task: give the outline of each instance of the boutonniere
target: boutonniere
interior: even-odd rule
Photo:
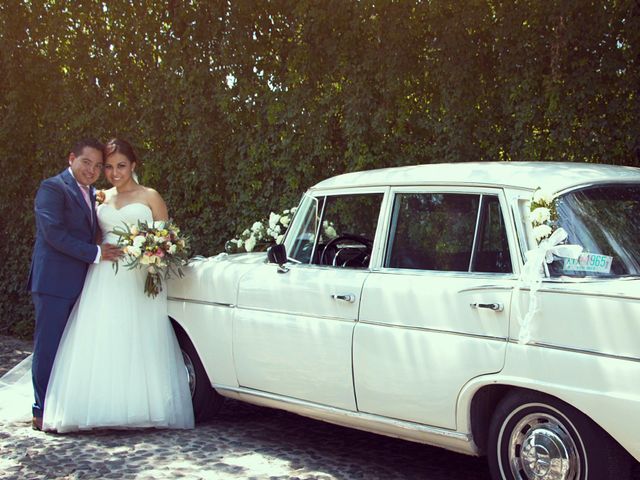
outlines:
[[[102,205],[100,204],[104,203],[106,196],[104,190],[97,190],[95,194],[95,197],[97,205]]]

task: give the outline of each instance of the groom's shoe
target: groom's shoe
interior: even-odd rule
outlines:
[[[42,417],[37,417],[35,415],[32,419],[32,429],[35,430],[42,431],[43,425],[43,421]]]

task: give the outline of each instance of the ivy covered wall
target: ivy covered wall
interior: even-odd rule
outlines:
[[[323,178],[348,171],[406,164],[481,160],[555,160],[640,165],[640,3],[636,0],[569,1],[499,0],[440,1],[308,0],[107,1],[7,0],[0,3],[0,221],[4,237],[0,244],[0,333],[31,334],[32,308],[25,287],[34,233],[33,198],[40,181],[64,169],[70,147],[80,136],[123,137],[132,142],[142,158],[142,182],[161,191],[175,220],[193,235],[194,254],[213,254],[221,250],[225,241],[257,219],[295,204],[305,189]]]

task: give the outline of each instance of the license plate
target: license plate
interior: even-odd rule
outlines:
[[[613,257],[605,255],[589,253],[583,253],[576,259],[565,258],[563,267],[563,271],[604,273],[606,274],[610,273]]]

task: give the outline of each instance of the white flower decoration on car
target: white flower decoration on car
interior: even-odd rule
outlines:
[[[337,233],[334,227],[332,222],[325,220],[322,224],[324,234],[330,239],[337,237]]]
[[[532,199],[534,204],[543,204],[550,205],[554,203],[555,197],[553,193],[546,191],[539,187],[534,193]]]
[[[553,232],[555,222],[557,218],[556,199],[553,194],[540,188],[538,188],[533,195],[530,204],[530,214],[529,216],[536,242],[539,243],[544,239],[549,237]]]
[[[514,302],[516,314],[520,328],[518,342],[525,345],[532,341],[531,323],[538,309],[538,301],[537,294],[547,270],[546,265],[553,262],[554,256],[577,259],[583,250],[581,246],[564,244],[568,236],[567,232],[562,228],[558,228],[556,224],[558,216],[556,206],[557,199],[550,193],[538,188],[534,193],[531,200],[529,218],[537,247],[526,252],[526,260],[519,278],[519,284],[515,291]],[[529,288],[529,299],[527,311],[523,316],[520,310],[519,293],[522,287]]]
[[[269,218],[269,225],[271,229],[275,229],[275,228],[280,220],[281,216],[273,212],[271,212]]]
[[[533,233],[537,243],[539,243],[544,239],[548,237],[552,234],[552,229],[549,225],[543,224],[541,225],[535,226],[533,229]]]
[[[225,244],[225,250],[229,253],[237,253],[244,251],[265,250],[270,244],[277,243],[282,243],[285,233],[291,222],[295,208],[282,210],[282,213],[270,212],[269,217],[255,222],[248,228],[234,238],[229,240]]]
[[[251,252],[255,247],[257,242],[256,238],[252,235],[244,242],[245,249],[247,252]]]
[[[551,220],[551,212],[549,208],[545,207],[536,207],[531,213],[531,217],[532,223],[539,225],[543,224]]]

